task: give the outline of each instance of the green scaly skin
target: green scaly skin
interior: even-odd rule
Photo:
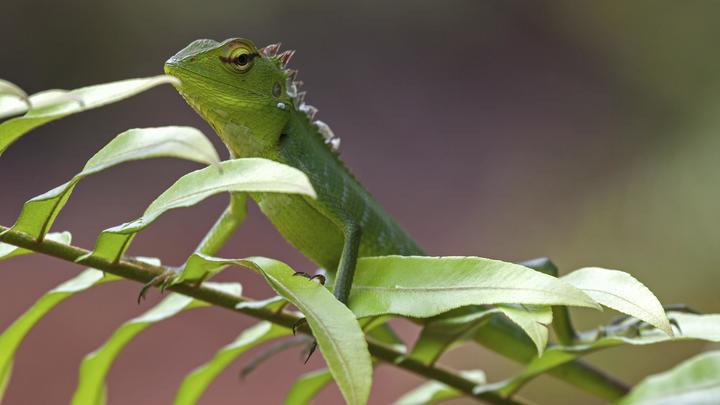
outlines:
[[[231,39],[220,43],[209,40],[196,40],[169,60],[164,71],[182,80],[178,90],[189,104],[212,126],[235,157],[260,157],[274,160],[300,169],[308,176],[317,193],[317,199],[296,195],[260,193],[251,195],[262,211],[286,239],[315,263],[332,272],[337,269],[335,295],[343,302],[347,302],[356,257],[396,254],[405,255],[422,255],[422,251],[412,239],[363,187],[348,170],[323,134],[324,124],[315,124],[297,93],[292,71],[284,68],[290,53],[275,55],[274,45],[259,50],[247,39]]]

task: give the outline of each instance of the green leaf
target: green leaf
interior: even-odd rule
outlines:
[[[0,96],[8,95],[13,96],[17,98],[24,99],[28,98],[27,94],[18,86],[13,83],[6,80],[0,79]]]
[[[185,310],[203,307],[210,305],[202,301],[195,300],[191,297],[173,293],[158,304],[143,314],[121,325],[105,343],[95,351],[89,354],[83,359],[80,368],[78,385],[73,397],[72,404],[76,405],[91,404],[97,403],[102,395],[105,385],[105,378],[114,361],[128,343],[137,335],[148,327],[155,323],[169,318]],[[239,296],[241,295],[241,289],[239,284],[221,284],[207,283],[205,285]]]
[[[197,260],[203,260],[208,263],[202,268],[211,273],[217,268],[222,268],[233,264],[247,267],[261,274],[275,291],[294,305],[303,313],[333,376],[347,403],[353,405],[367,403],[372,382],[372,367],[369,353],[362,329],[352,312],[335,298],[330,291],[320,284],[302,277],[294,277],[295,272],[286,264],[272,259],[257,257],[242,259],[222,259],[196,254]]]
[[[306,405],[325,387],[332,381],[332,375],[328,369],[322,369],[304,374],[293,384],[284,402],[284,405]]]
[[[17,95],[0,94],[0,119],[26,113],[29,108],[37,110],[46,108],[55,105],[63,103],[79,103],[80,101],[72,95],[72,93],[66,90],[53,89],[51,90],[45,90],[26,97],[18,98]]]
[[[26,93],[18,86],[8,81],[0,79],[0,119],[11,116],[20,114],[26,111],[30,101]]]
[[[426,365],[431,365],[435,363],[439,357],[451,347],[455,343],[459,342],[472,336],[477,329],[484,324],[490,316],[499,312],[497,308],[484,309],[468,308],[461,308],[461,309],[449,312],[429,321],[423,328],[409,356],[409,357]]]
[[[0,79],[0,119],[7,117],[24,113],[27,109],[30,101],[26,93],[18,86],[6,80]]]
[[[516,392],[531,380],[545,372],[551,369],[574,360],[580,356],[578,354],[566,352],[554,348],[550,348],[544,352],[541,357],[537,357],[529,363],[526,366],[520,373],[504,381],[484,386],[478,388],[475,393],[480,393],[488,391],[495,391],[500,395],[508,397]]]
[[[2,403],[4,396],[12,374],[13,362],[9,362],[4,368],[0,369],[0,403]]]
[[[22,255],[30,254],[34,253],[33,251],[12,245],[6,243],[0,242],[0,260],[5,260],[14,257]],[[65,232],[51,233],[47,234],[46,239],[50,240],[67,245],[71,244],[72,237],[70,232],[64,231]]]
[[[0,120],[17,115],[24,113],[27,109],[28,104],[29,100],[27,99],[19,98],[14,95],[4,94],[0,94]]]
[[[164,83],[177,83],[177,79],[166,75],[152,77],[126,80],[110,83],[90,86],[70,91],[56,90],[47,91],[37,95],[30,96],[29,101],[33,107],[23,116],[9,119],[0,124],[0,156],[13,143],[29,131],[37,127],[72,114],[78,113],[122,100]]]
[[[513,322],[519,326],[528,335],[535,345],[538,351],[538,355],[542,355],[543,351],[547,345],[548,333],[547,325],[551,323],[553,319],[552,309],[548,306],[526,305],[498,305],[498,309]]]
[[[648,288],[629,274],[621,271],[593,267],[576,270],[561,279],[582,290],[599,303],[608,307],[632,316],[644,321],[672,336],[673,332],[662,305]]]
[[[36,239],[41,240],[67,201],[77,183],[87,176],[126,162],[162,157],[173,157],[208,164],[215,164],[219,162],[219,158],[213,146],[203,133],[194,128],[169,126],[168,127],[132,129],[118,135],[88,161],[82,171],[73,177],[70,181],[26,202],[19,217],[12,229],[16,231],[27,233]]]
[[[715,405],[720,397],[720,350],[701,354],[683,362],[671,370],[645,378],[645,379],[632,389],[631,393],[618,402],[619,405],[670,405],[674,404]]]
[[[305,316],[321,351],[336,382],[347,403],[352,405],[367,403],[372,382],[372,366],[366,342],[362,331],[355,317],[346,306],[341,303],[324,287],[314,282],[298,277],[294,277],[294,271],[283,263],[265,258],[256,257],[243,260],[244,264],[261,272],[273,289],[297,307]]]
[[[0,336],[0,381],[10,378],[11,367],[15,353],[24,338],[37,322],[62,301],[76,293],[83,291],[93,286],[120,279],[111,275],[105,275],[101,272],[93,269],[88,269],[46,293],[30,308],[8,327]]]
[[[174,401],[174,405],[192,405],[196,403],[210,384],[217,376],[239,356],[248,350],[267,341],[290,335],[291,331],[289,329],[266,322],[262,322],[246,330],[233,342],[219,350],[210,361],[191,372],[183,381],[179,388]]]
[[[669,317],[676,321],[681,332],[672,337],[659,329],[641,330],[638,335],[632,336],[612,335],[595,340],[591,340],[571,346],[555,346],[546,350],[543,355],[530,361],[524,370],[517,375],[503,382],[483,388],[490,390],[496,390],[502,395],[508,396],[517,391],[528,382],[539,375],[551,369],[574,360],[582,356],[602,349],[625,345],[645,345],[665,342],[691,340],[695,339],[713,342],[720,342],[720,314],[701,315],[678,312],[668,312]]]
[[[249,308],[254,309],[267,309],[274,312],[278,311],[287,305],[287,300],[279,296],[275,296],[264,300],[244,301],[237,304],[235,307],[237,309]]]
[[[103,231],[98,238],[95,250],[92,254],[115,262],[128,247],[135,234],[143,229],[168,210],[191,206],[213,195],[223,192],[270,192],[303,194],[314,198],[315,193],[306,175],[299,170],[270,160],[255,158],[246,158],[226,161],[185,175],[158,197],[146,210],[142,217],[130,222]],[[183,278],[189,280],[200,280],[195,275],[195,270],[186,269]],[[204,270],[198,270],[198,276],[205,275]]]
[[[516,264],[476,257],[444,257],[387,256],[359,258],[349,303],[352,310],[359,317],[387,314],[424,318],[433,316],[461,306],[488,304],[502,304],[570,305],[599,308],[598,304],[583,292],[564,281]]]
[[[438,382],[433,381],[422,385],[404,395],[393,404],[398,405],[428,405],[455,398],[461,397],[464,394],[455,389]],[[484,384],[486,380],[484,372],[477,370],[461,372],[461,376],[474,381],[479,385]]]
[[[389,317],[379,317],[375,318],[366,318],[359,321],[363,330],[367,336],[375,341],[383,344],[394,349],[395,350],[403,353],[407,352],[407,346],[403,340],[399,337],[388,323]]]
[[[107,385],[103,385],[101,393],[97,398],[97,402],[93,405],[105,405],[107,402]]]

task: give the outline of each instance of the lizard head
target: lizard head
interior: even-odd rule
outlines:
[[[277,54],[278,44],[259,49],[249,40],[236,38],[220,42],[205,39],[192,42],[165,63],[164,72],[180,79],[178,90],[185,100],[212,126],[235,156],[258,156],[275,146],[293,108],[295,86],[291,72],[284,67],[292,55],[292,51]]]

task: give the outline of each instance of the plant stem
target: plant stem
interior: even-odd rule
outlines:
[[[437,366],[431,367],[415,361],[404,358],[406,354],[369,340],[368,347],[371,355],[389,364],[437,381],[456,389],[466,395],[493,404],[522,404],[515,400],[504,398],[494,392],[474,394],[472,389],[478,384],[466,379],[454,372]],[[240,303],[250,299],[232,295],[210,288],[186,283],[169,286],[169,290],[201,300],[210,304],[274,323],[291,329],[300,318],[288,312],[276,312],[255,308],[235,308]],[[84,249],[47,240],[38,242],[29,235],[0,226],[0,241],[74,263],[90,252]],[[164,272],[165,268],[131,260],[120,260],[114,263],[104,259],[88,255],[80,264],[145,284]]]
[[[79,264],[145,284],[166,271],[166,268],[128,259],[113,262],[97,257],[88,255],[89,251],[75,246],[63,244],[49,240],[37,241],[29,235],[0,226],[0,241],[70,262],[77,262],[80,257],[87,256]],[[371,355],[391,365],[439,382],[456,389],[466,395],[476,399],[495,404],[522,404],[517,400],[507,399],[494,392],[472,393],[477,384],[452,371],[438,366],[429,366],[406,357],[405,354],[370,339],[367,344]],[[290,328],[300,319],[289,312],[275,312],[259,308],[235,308],[238,304],[250,299],[224,293],[215,289],[186,283],[181,283],[169,287],[168,289],[211,304]],[[629,391],[626,386],[609,376],[583,363],[576,361],[563,365],[567,369],[554,375],[559,378],[609,400],[618,399]],[[571,369],[583,372],[578,374],[565,372]],[[308,329],[300,328],[303,332]]]

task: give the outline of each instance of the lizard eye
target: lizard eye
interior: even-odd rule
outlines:
[[[221,59],[228,67],[235,71],[242,73],[246,72],[251,69],[254,59],[260,55],[258,53],[254,53],[248,48],[242,45],[231,49],[225,56],[221,57]]]

